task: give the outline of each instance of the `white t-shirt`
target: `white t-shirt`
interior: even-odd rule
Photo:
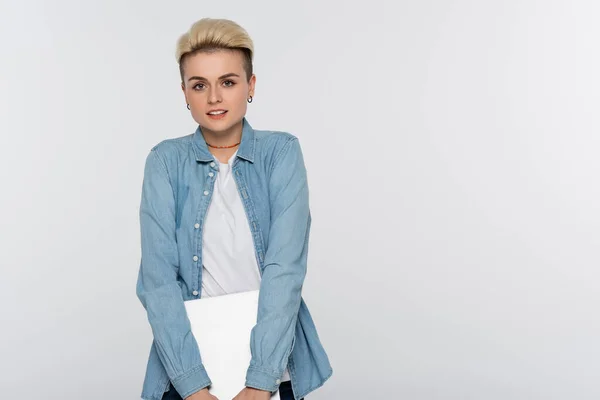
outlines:
[[[237,150],[230,158],[227,163],[222,163],[215,159],[218,166],[213,193],[204,224],[202,254],[203,265],[201,298],[211,297],[240,292],[256,290],[260,288],[260,274],[249,224],[242,202],[231,171],[231,166],[237,154]],[[281,381],[291,380],[286,367]]]

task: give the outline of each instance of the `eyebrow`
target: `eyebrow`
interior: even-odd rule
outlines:
[[[238,74],[234,73],[229,73],[224,75],[223,75],[218,78],[219,80],[224,79],[230,77],[240,77]],[[203,80],[208,81],[206,78],[198,76],[193,76],[189,78],[188,81],[197,80]]]

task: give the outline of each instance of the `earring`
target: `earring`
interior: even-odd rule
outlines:
[[[252,95],[251,97],[250,95],[247,101],[249,102],[247,103],[252,103],[253,99]]]
[[[187,109],[190,110],[191,110],[190,106],[191,105],[187,104]]]

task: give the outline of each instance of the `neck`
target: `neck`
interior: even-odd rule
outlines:
[[[243,125],[243,121],[241,121],[225,131],[216,132],[202,127],[202,133],[206,143],[209,143],[214,146],[229,146],[237,143],[241,141]],[[231,148],[214,148],[207,145],[208,149],[220,162],[224,163],[228,161],[230,157],[234,154],[239,147],[239,145]]]
[[[241,141],[242,131],[243,125],[243,121],[240,121],[228,129],[224,131],[213,131],[208,128],[201,127],[203,136],[206,142],[214,146],[228,146],[232,145]],[[216,150],[208,145],[210,151]]]
[[[210,149],[211,154],[212,154],[222,163],[228,163],[228,161],[235,152],[237,150],[237,146],[236,148],[228,149]]]

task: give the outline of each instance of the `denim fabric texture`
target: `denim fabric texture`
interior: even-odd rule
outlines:
[[[291,384],[297,400],[323,385],[332,374],[332,369],[301,291],[307,269],[307,256],[311,220],[307,174],[298,138],[290,133],[278,131],[254,130],[244,117],[241,142],[232,165],[232,172],[249,222],[261,277],[257,322],[250,336],[251,360],[246,373],[246,386],[276,392],[285,367],[289,369]],[[199,126],[193,134],[161,141],[149,151],[145,163],[140,206],[141,256],[136,292],[146,312],[153,335],[141,397],[145,400],[161,400],[171,384],[183,398],[211,384],[186,314],[184,301],[200,298],[202,277],[202,239],[203,225],[218,171],[218,163],[209,151]]]
[[[287,381],[280,384],[279,390],[280,400],[294,400],[293,392],[290,381]],[[172,386],[171,389],[163,395],[162,400],[183,400],[182,398],[176,391]],[[303,398],[299,400],[304,400]]]

